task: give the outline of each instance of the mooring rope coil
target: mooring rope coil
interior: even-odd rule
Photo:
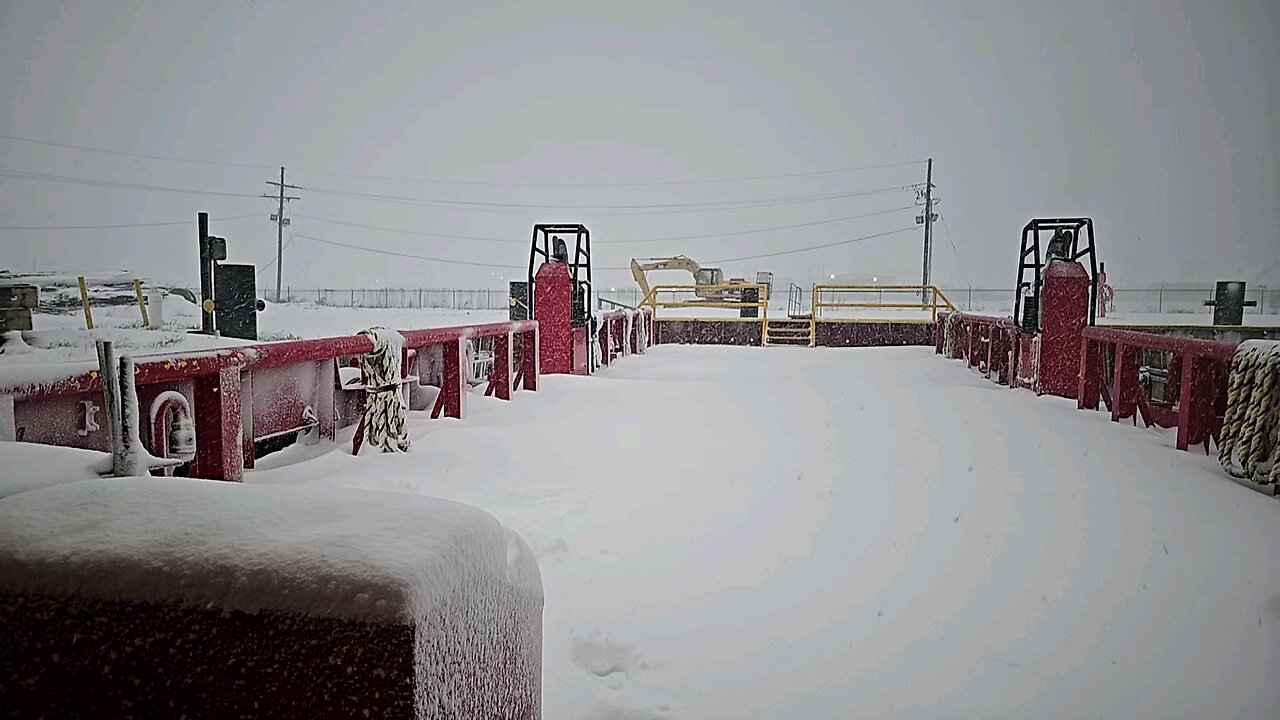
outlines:
[[[648,325],[646,317],[642,311],[638,310],[629,311],[637,316],[638,323],[637,342],[638,351],[642,353],[646,351],[649,345]]]
[[[406,407],[401,391],[401,361],[403,346],[403,338],[398,332],[375,326],[359,333],[369,338],[374,346],[373,351],[363,356],[361,360],[366,379],[366,403],[364,416],[365,438],[367,444],[384,452],[406,452],[410,446],[406,425]]]
[[[952,311],[946,315],[944,323],[944,331],[943,358],[952,359],[955,346],[957,328],[961,313]]]
[[[1226,472],[1235,477],[1270,486],[1280,480],[1280,438],[1277,431],[1280,426],[1277,415],[1280,410],[1280,385],[1276,384],[1280,371],[1280,343],[1265,341],[1247,341],[1238,347],[1232,361],[1228,382],[1227,408],[1219,438],[1219,461]]]
[[[624,357],[631,355],[631,344],[630,340],[633,332],[635,320],[635,311],[629,310],[624,310],[624,332],[622,336],[621,349],[621,353]]]

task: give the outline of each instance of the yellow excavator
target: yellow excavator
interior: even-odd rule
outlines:
[[[640,260],[632,259],[630,265],[633,276],[639,287],[643,297],[648,297],[651,290],[646,274],[650,271],[673,270],[686,271],[693,275],[696,295],[703,300],[722,302],[741,302],[741,289],[733,286],[748,284],[745,278],[733,278],[726,281],[721,268],[705,268],[686,256],[682,255],[668,258],[655,258]]]

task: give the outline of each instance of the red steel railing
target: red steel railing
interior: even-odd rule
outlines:
[[[316,427],[323,438],[334,439],[337,429],[356,422],[363,407],[363,393],[343,392],[336,370],[341,361],[373,350],[370,339],[357,335],[232,347],[209,351],[136,357],[135,379],[140,407],[146,410],[155,398],[167,391],[178,391],[190,400],[195,420],[196,454],[190,473],[195,477],[238,481],[255,460],[254,442]],[[503,323],[404,331],[402,375],[406,378],[430,365],[439,389],[432,416],[464,417],[468,387],[465,345],[470,339],[493,338],[494,362],[487,393],[508,400],[515,387],[536,391],[539,375],[537,321]],[[90,449],[109,450],[107,432],[91,421],[101,400],[102,386],[98,371],[77,363],[67,375],[37,382],[21,375],[10,379],[0,370],[0,398],[12,402],[15,439]]]

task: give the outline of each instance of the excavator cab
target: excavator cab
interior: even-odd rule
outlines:
[[[723,271],[719,268],[702,268],[694,273],[695,281],[696,285],[718,285],[723,284]]]

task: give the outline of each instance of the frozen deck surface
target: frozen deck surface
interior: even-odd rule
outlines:
[[[301,447],[267,458],[247,480],[399,489],[463,500],[489,511],[527,538],[540,560],[546,591],[544,713],[547,718],[1150,717],[1280,717],[1275,671],[1280,659],[1280,503],[1230,482],[1209,456],[1172,450],[1172,435],[1110,424],[1104,414],[1077,412],[1072,402],[999,387],[923,348],[834,350],[828,349],[660,347],[589,378],[545,377],[542,393],[520,393],[510,405],[474,395],[466,422],[413,420],[410,455],[351,458],[347,450],[301,461]]]

